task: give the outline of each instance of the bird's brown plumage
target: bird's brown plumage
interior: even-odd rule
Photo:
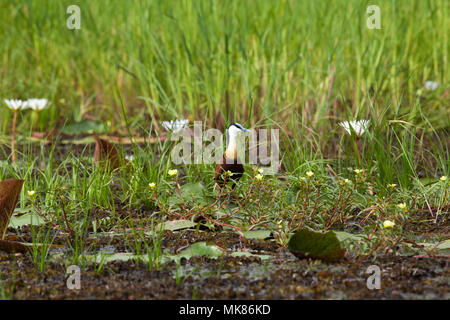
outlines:
[[[225,172],[229,171],[233,173],[231,177],[226,177],[227,181],[233,180],[233,189],[235,184],[242,176],[244,172],[244,167],[237,159],[233,160],[227,159],[225,154],[222,159],[216,164],[214,180],[222,187],[224,183],[225,179],[224,174]]]

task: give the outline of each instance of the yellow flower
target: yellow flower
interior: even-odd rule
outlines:
[[[233,174],[234,173],[229,170],[228,169],[225,173],[226,176],[231,177]]]
[[[178,172],[177,169],[173,169],[168,171],[168,175],[171,177],[176,176]]]
[[[264,177],[260,174],[259,174],[255,176],[256,180],[261,181],[263,178]]]
[[[344,183],[349,184],[352,182],[348,179],[346,179],[345,178]]]
[[[395,223],[389,220],[385,220],[383,223],[383,227],[386,228],[391,228],[395,226]]]
[[[387,184],[388,188],[392,188],[392,189],[396,187],[398,185],[396,184],[388,184],[388,186]]]
[[[306,174],[309,178],[313,176],[315,174],[311,171],[307,171],[309,172],[306,172]]]
[[[441,179],[439,180],[443,181],[446,181],[447,180],[447,176],[443,176],[439,178]]]
[[[406,204],[404,203],[399,203],[401,204],[397,204],[397,207],[400,209],[405,210],[406,208]]]
[[[151,190],[154,190],[156,188],[156,184],[153,182],[148,184],[150,185],[149,186]]]
[[[35,191],[33,190],[28,191],[27,193],[29,197],[33,197],[35,193]]]
[[[354,169],[354,171],[356,174],[360,174],[364,171],[361,169]]]

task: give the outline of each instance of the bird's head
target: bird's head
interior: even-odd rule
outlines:
[[[248,132],[249,130],[243,127],[241,124],[237,123],[232,123],[228,128],[227,133],[230,141],[235,139],[240,132]]]
[[[228,127],[227,134],[228,144],[225,153],[226,156],[231,159],[236,159],[237,155],[237,138],[240,132],[246,132],[250,131],[242,126],[241,124],[237,123],[233,123]]]

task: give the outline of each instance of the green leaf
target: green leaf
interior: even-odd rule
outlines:
[[[271,231],[269,230],[253,230],[251,231],[243,231],[242,233],[246,239],[266,239],[270,237],[271,237]]]
[[[195,183],[186,183],[180,187],[180,192],[184,203],[192,203],[201,204],[205,205],[209,203],[205,196],[203,192],[204,186],[199,182]],[[171,205],[181,204],[180,197],[175,189],[173,193],[168,199],[168,204]]]
[[[435,249],[432,251],[436,254],[450,254],[450,239],[443,241],[436,245],[436,243],[418,243],[419,245],[423,245],[426,250],[430,250]]]
[[[232,255],[230,256],[235,257],[257,257],[263,260],[271,259],[273,257],[270,255],[265,255],[253,254],[249,252],[241,251],[237,251],[230,254]]]
[[[63,133],[71,135],[76,134],[87,133],[91,133],[95,132],[100,133],[105,131],[105,124],[94,121],[83,121],[81,122],[76,122],[65,126],[62,130]]]
[[[217,246],[213,244],[209,243],[202,241],[204,242],[198,242],[193,244],[186,249],[179,253],[175,258],[179,258],[177,259],[183,258],[190,259],[191,257],[204,256],[208,256],[209,258],[213,258],[215,259],[224,254],[224,250]]]
[[[11,221],[10,219],[9,227],[16,228],[26,225],[40,225],[45,223],[45,220],[38,215],[38,214],[30,212],[20,216],[12,216]]]
[[[341,244],[333,230],[326,233],[316,232],[303,228],[294,234],[290,239],[288,245],[288,249],[297,257],[301,259],[306,258],[320,259],[326,262],[334,262],[343,258],[345,251],[341,248]]]
[[[354,234],[342,231],[333,231],[337,237],[339,241],[343,242],[348,240],[355,241],[359,241],[367,239],[367,236],[360,234]]]
[[[197,224],[189,220],[174,220],[172,221],[168,221],[161,223],[156,226],[156,230],[173,231],[184,229],[194,228]]]

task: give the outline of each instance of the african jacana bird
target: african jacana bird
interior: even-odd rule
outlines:
[[[231,179],[232,185],[232,190],[236,184],[242,176],[244,172],[244,168],[241,162],[238,158],[237,149],[237,139],[238,135],[242,132],[248,132],[249,130],[245,128],[239,123],[232,123],[228,128],[227,132],[228,144],[223,156],[216,165],[215,169],[215,173],[214,180],[218,183],[221,188],[225,186],[225,182],[229,182]],[[227,205],[230,212],[232,211],[229,207],[229,196],[228,194]],[[233,174],[230,176],[225,176],[228,171]]]

